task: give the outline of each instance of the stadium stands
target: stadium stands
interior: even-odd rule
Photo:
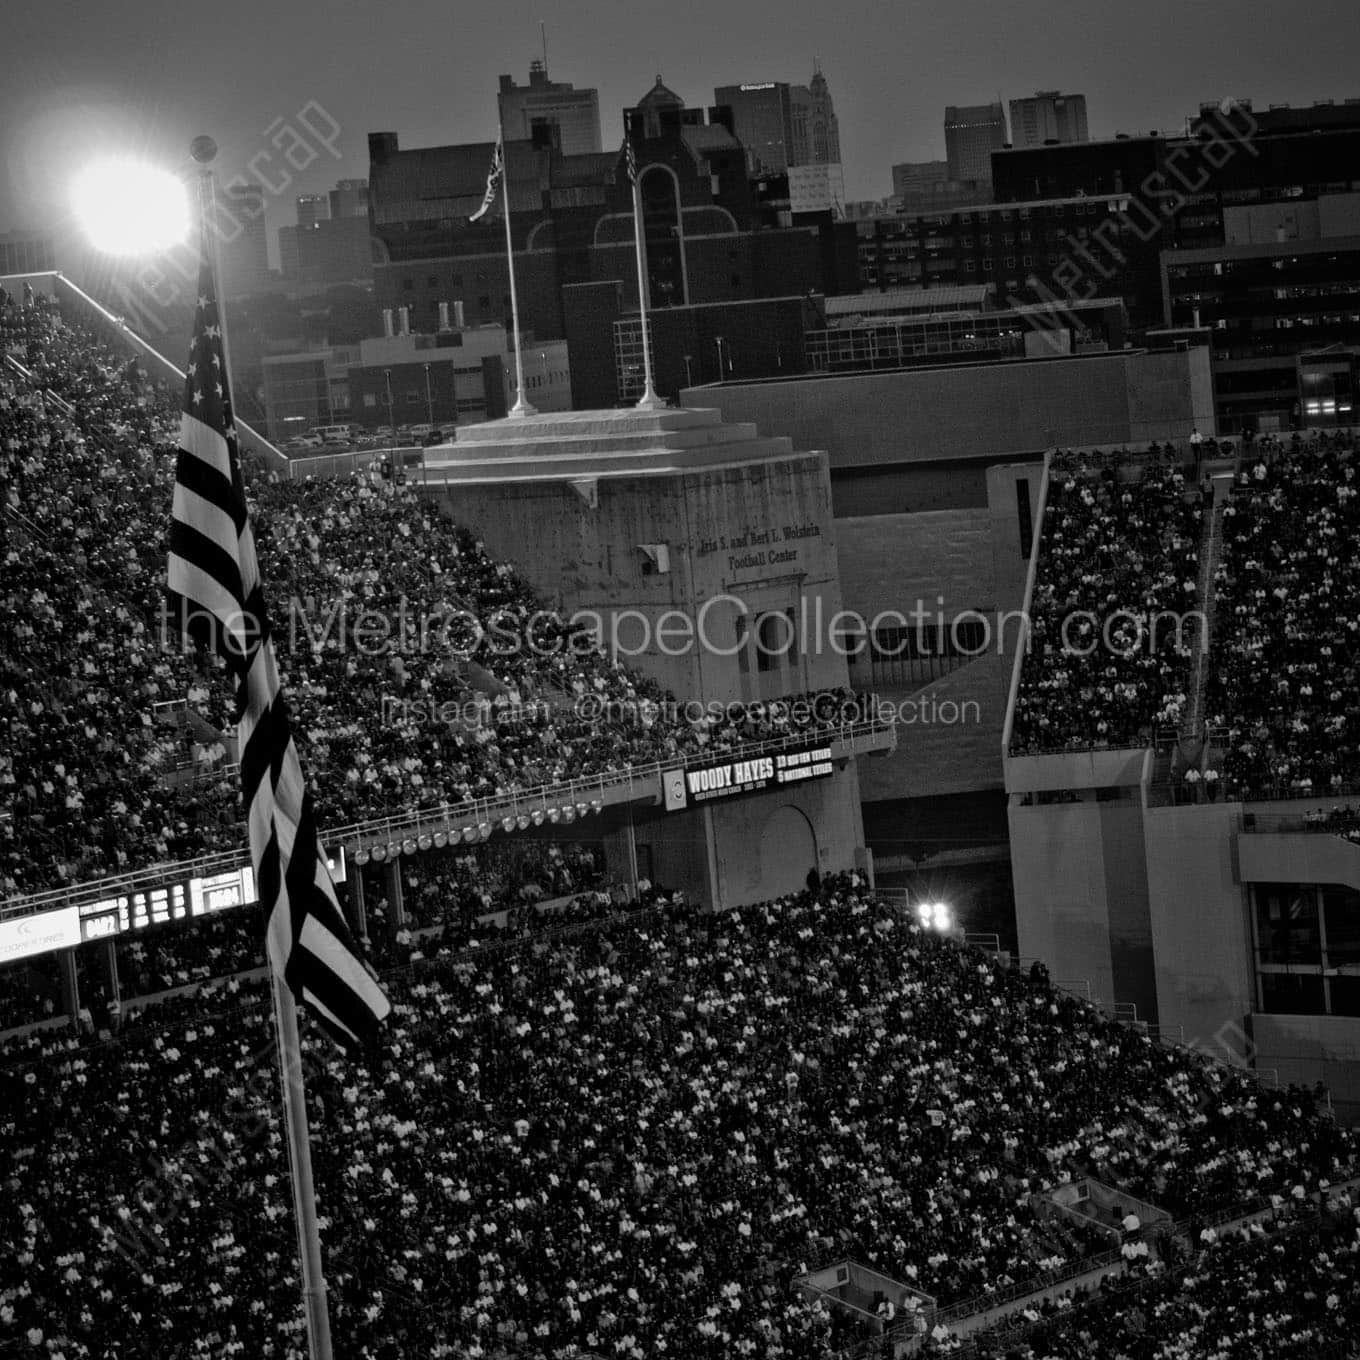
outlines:
[[[311,1052],[314,1143],[335,1330],[354,1357],[626,1355],[822,1357],[856,1337],[788,1287],[803,1267],[849,1255],[948,1302],[1007,1286],[1083,1253],[1036,1218],[1028,1197],[1073,1174],[1091,1174],[1185,1217],[1263,1194],[1311,1193],[1353,1170],[1351,1137],[1314,1117],[1306,1094],[1263,1094],[1245,1076],[1160,1047],[1034,978],[921,929],[904,909],[873,900],[850,878],[834,878],[819,891],[709,917],[662,906],[565,939],[432,961],[389,981],[397,1009],[382,1051],[367,1068]],[[292,1355],[300,1342],[287,1176],[278,1124],[267,1009],[237,983],[133,1017],[121,1036],[96,1043],[39,1035],[6,1051],[0,1081],[0,1142],[9,1168],[0,1231],[20,1252],[0,1284],[0,1340],[36,1330],[66,1356]]]
[[[1177,461],[1155,451],[1144,457],[1110,455],[1093,465],[1082,455],[1061,452],[1052,458],[1038,567],[1030,612],[1031,637],[1014,712],[1011,754],[1145,745],[1155,727],[1179,723],[1189,686],[1194,620],[1182,630],[1174,622],[1198,609],[1197,562],[1202,529],[1203,495],[1187,481]]]
[[[1258,459],[1238,475],[1231,500],[1223,510],[1223,553],[1216,573],[1218,602],[1207,708],[1212,723],[1226,732],[1223,774],[1238,796],[1329,797],[1360,782],[1360,703],[1355,654],[1360,580],[1353,546],[1360,540],[1360,498],[1353,438],[1342,432],[1294,442]]]

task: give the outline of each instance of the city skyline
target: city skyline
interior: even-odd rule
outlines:
[[[267,204],[270,235],[292,220],[295,197],[367,175],[367,132],[394,129],[407,147],[490,140],[495,136],[497,78],[506,72],[520,82],[543,53],[538,23],[546,23],[549,77],[600,91],[602,143],[621,141],[621,109],[636,102],[659,74],[692,106],[707,106],[717,85],[769,79],[805,84],[819,61],[836,103],[848,199],[876,199],[890,193],[892,164],[940,158],[945,105],[1008,101],[1049,87],[1082,91],[1089,98],[1092,138],[1178,129],[1203,100],[1242,96],[1264,105],[1360,96],[1352,49],[1336,41],[1349,10],[1328,0],[1300,27],[1282,5],[1248,0],[1231,11],[1233,43],[1223,43],[1223,16],[1158,0],[1136,12],[1111,5],[1083,7],[1043,0],[1021,12],[975,3],[919,5],[898,50],[883,40],[901,11],[881,3],[858,7],[859,22],[827,23],[824,10],[804,2],[782,7],[778,26],[763,11],[697,2],[683,11],[641,14],[612,0],[544,7],[522,3],[465,6],[455,15],[424,0],[406,0],[383,11],[391,41],[373,43],[370,18],[303,0],[284,12],[247,0],[234,11],[235,26],[208,49],[158,0],[143,0],[113,14],[76,5],[22,9],[9,23],[11,70],[0,98],[5,153],[0,184],[0,229],[59,230],[68,176],[95,154],[118,149],[182,167],[189,137],[208,131],[220,144],[219,173],[289,181]],[[325,151],[295,152],[294,168],[285,168],[281,141],[302,107],[321,108],[338,128]],[[76,15],[88,40],[75,52],[68,36]],[[1154,50],[1169,25],[1182,37],[1170,51]],[[1286,46],[1297,55],[1285,71],[1276,58]]]

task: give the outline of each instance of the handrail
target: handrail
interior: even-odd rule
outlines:
[[[1021,614],[1023,636],[1018,640],[1012,669],[1002,736],[1002,756],[1004,761],[1011,753],[1015,709],[1020,689],[1024,660],[1029,646],[1028,621],[1032,616],[1031,612],[1043,534],[1043,523],[1046,512],[1053,454],[1050,450],[1044,457],[1037,508],[1032,520],[1030,557],[1027,567]]]
[[[659,795],[661,773],[667,770],[700,766],[729,751],[748,756],[820,740],[849,746],[861,739],[896,732],[893,723],[873,718],[832,728],[818,728],[770,740],[650,762],[618,771],[608,771],[563,782],[419,812],[390,815],[321,830],[322,840],[328,844],[340,843],[348,852],[366,845],[398,842],[463,824],[489,822],[494,828],[503,818],[591,800],[594,796],[651,783],[650,789],[639,789],[630,801]],[[62,906],[77,905],[145,890],[168,882],[228,871],[248,865],[248,857],[240,848],[207,853],[190,859],[166,863],[62,888],[12,898],[0,906],[0,921]]]

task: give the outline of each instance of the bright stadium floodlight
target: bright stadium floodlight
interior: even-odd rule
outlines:
[[[126,156],[95,161],[77,175],[70,190],[74,213],[87,238],[101,252],[117,256],[154,255],[187,241],[191,223],[189,197],[184,183],[168,171]]]

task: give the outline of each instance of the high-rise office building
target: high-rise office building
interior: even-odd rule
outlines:
[[[553,136],[563,154],[572,155],[602,152],[598,89],[576,89],[569,83],[549,81],[544,62],[534,61],[530,67],[528,85],[518,86],[510,75],[502,74],[499,79],[499,109],[506,140],[535,141],[535,129],[556,128]]]
[[[947,106],[945,113],[944,127],[949,180],[991,182],[991,153],[1001,148],[1007,141],[1005,113],[1000,101],[991,104],[975,106]]]
[[[733,118],[732,132],[745,147],[749,170],[754,174],[783,172],[792,164],[799,163],[793,159],[794,144],[791,105],[791,87],[785,82],[765,81],[718,87],[714,90],[714,104],[730,108]]]
[[[368,216],[369,187],[367,179],[344,179],[337,182],[336,187],[329,192],[330,215],[332,219],[362,216]]]
[[[259,184],[231,183],[217,185],[217,223],[223,294],[227,297],[245,297],[262,291],[269,285],[268,243],[263,189]]]
[[[51,270],[56,268],[52,239],[38,232],[16,230],[0,234],[0,274],[16,274]]]
[[[328,197],[323,194],[298,195],[296,202],[296,223],[300,228],[309,229],[315,226],[317,222],[330,219],[330,207]]]
[[[1053,142],[1066,143],[1089,141],[1085,95],[1064,95],[1057,91],[1038,91],[1034,96],[1010,101],[1010,116],[1011,142],[1015,147],[1036,146]]]
[[[789,163],[793,165],[824,164],[841,164],[841,154],[837,119],[826,78],[818,67],[809,86],[793,86],[790,93],[793,139],[793,151]]]

